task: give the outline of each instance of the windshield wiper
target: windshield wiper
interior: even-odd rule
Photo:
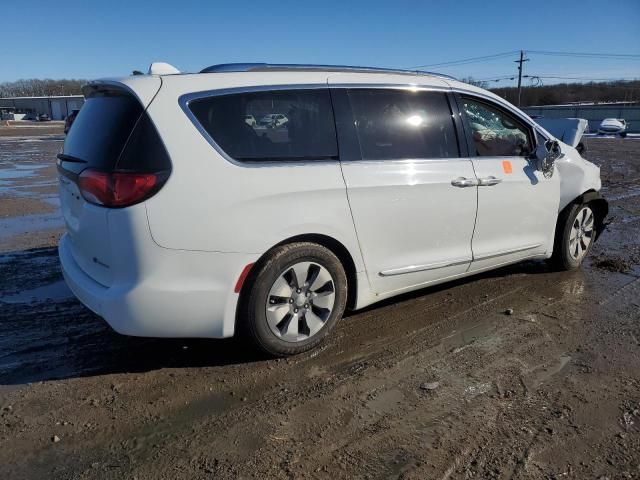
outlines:
[[[57,158],[61,160],[66,162],[77,163],[88,163],[88,161],[72,156],[61,153],[59,153],[58,155],[57,153]]]

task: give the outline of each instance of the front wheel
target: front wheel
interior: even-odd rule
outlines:
[[[590,251],[595,240],[596,234],[595,223],[595,214],[590,205],[580,205],[574,204],[558,218],[558,224],[552,260],[557,267],[564,270],[570,270],[578,268]]]
[[[323,341],[344,313],[347,297],[347,281],[344,269],[339,259],[329,250],[317,244],[305,242],[298,242],[274,248],[257,266],[247,292],[240,296],[239,319],[240,325],[259,348],[269,354],[279,356],[298,354],[314,347]]]

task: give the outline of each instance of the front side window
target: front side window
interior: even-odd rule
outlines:
[[[348,93],[351,105],[363,159],[368,160],[391,159],[434,159],[459,157],[458,144],[452,114],[445,94],[438,92],[416,91],[389,89],[351,89]]]
[[[472,132],[476,156],[528,156],[532,150],[531,141],[528,128],[516,119],[499,109],[482,102],[467,98],[462,98],[463,108]]]
[[[189,108],[203,127],[221,148],[231,157],[239,161],[276,161],[338,159],[338,152],[334,120],[330,96],[328,89],[250,92],[237,94],[214,96],[194,100],[189,103]]]

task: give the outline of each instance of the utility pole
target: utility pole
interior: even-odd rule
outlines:
[[[524,58],[524,52],[522,49],[520,52],[520,56],[519,60],[516,60],[515,63],[518,63],[518,87],[517,102],[517,106],[520,107],[521,103],[521,91],[522,73],[523,63],[530,60]]]

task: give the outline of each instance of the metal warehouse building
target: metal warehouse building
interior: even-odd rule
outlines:
[[[38,115],[47,114],[53,120],[63,120],[73,109],[80,109],[84,102],[84,98],[81,94],[71,96],[56,96],[34,97],[16,97],[0,98],[0,110],[4,110],[5,115],[13,110],[14,120],[32,120],[36,119]]]
[[[628,131],[632,133],[636,133],[640,132],[640,104],[636,103],[603,103],[599,104],[556,105],[523,107],[522,109],[529,115],[537,115],[549,118],[582,118],[589,121],[589,132],[597,132],[598,127],[604,118],[616,118],[625,119],[628,125]]]

